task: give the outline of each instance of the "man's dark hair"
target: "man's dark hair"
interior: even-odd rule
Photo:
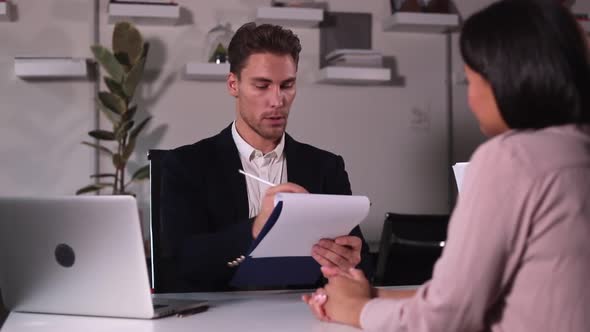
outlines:
[[[519,129],[529,128],[534,129],[557,125],[590,123],[590,53],[582,30],[569,10],[554,0],[503,0],[493,4],[470,17],[464,22],[460,39],[460,50],[466,64],[490,83],[502,116],[510,128]]]
[[[292,31],[279,26],[267,24],[257,25],[253,21],[243,25],[238,29],[229,44],[228,49],[228,54],[230,65],[230,71],[239,77],[250,55],[257,53],[270,53],[278,55],[290,55],[293,59],[296,66],[298,65],[299,55],[301,48],[300,40]]]

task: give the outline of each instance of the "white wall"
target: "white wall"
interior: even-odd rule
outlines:
[[[294,29],[301,39],[303,47],[298,78],[298,95],[292,110],[288,132],[297,139],[340,154],[344,157],[354,193],[369,196],[373,204],[369,218],[362,228],[370,241],[378,241],[385,211],[413,213],[442,213],[448,211],[448,167],[451,162],[467,159],[473,150],[483,139],[466,106],[464,85],[454,85],[451,100],[447,100],[447,37],[440,35],[382,32],[380,21],[390,13],[389,0],[328,0],[331,11],[366,12],[373,14],[373,47],[394,58],[398,74],[406,82],[401,86],[344,86],[315,84],[319,65],[319,29]],[[88,182],[88,176],[93,171],[94,155],[78,142],[87,138],[86,132],[94,127],[94,83],[87,81],[60,81],[40,82],[24,81],[14,77],[12,59],[15,55],[90,56],[89,47],[93,42],[94,30],[98,29],[101,43],[109,45],[113,27],[106,15],[107,0],[99,0],[99,24],[94,24],[94,1],[66,0],[15,0],[19,15],[14,22],[0,22],[0,185],[0,195],[47,195],[70,194]],[[130,163],[133,169],[146,163],[145,154],[149,148],[170,148],[191,143],[216,133],[230,123],[234,115],[234,101],[226,92],[224,83],[183,80],[182,69],[188,61],[203,60],[205,33],[218,22],[230,22],[235,30],[245,22],[253,20],[256,7],[269,4],[268,0],[220,0],[216,1],[179,1],[183,8],[181,23],[175,26],[139,25],[140,30],[151,45],[147,71],[137,99],[144,117],[149,112],[154,118],[145,132]],[[463,0],[456,3],[462,14],[466,16],[491,0]],[[461,77],[462,65],[456,46],[457,34],[453,38],[452,72]],[[449,160],[448,103],[453,106],[453,154]],[[143,212],[147,216],[147,184],[136,186]],[[418,125],[414,124],[415,112],[426,114],[427,121]],[[111,169],[109,161],[101,161],[102,170]],[[579,3],[577,9],[589,11],[588,4]]]
[[[394,58],[399,68],[397,74],[405,80],[405,86],[384,86],[378,87],[322,85],[315,83],[319,67],[319,29],[292,29],[301,39],[303,48],[298,75],[298,94],[291,113],[288,132],[297,139],[337,153],[344,157],[354,193],[369,196],[373,204],[370,216],[363,229],[370,240],[378,240],[385,212],[448,212],[448,194],[447,94],[445,86],[446,62],[446,38],[442,35],[391,33],[381,31],[381,20],[389,14],[389,2],[383,1],[329,0],[330,11],[367,12],[373,14],[373,47]],[[191,13],[189,21],[178,26],[139,26],[145,37],[153,43],[147,66],[157,73],[155,79],[144,85],[142,109],[147,110],[155,117],[149,129],[149,140],[138,147],[140,157],[149,147],[170,148],[190,143],[217,133],[234,118],[234,100],[227,94],[224,82],[203,82],[182,80],[182,70],[187,61],[203,59],[205,35],[218,21],[231,23],[234,29],[253,19],[257,5],[266,5],[269,1],[250,1],[224,0],[213,3],[181,2],[184,8]],[[418,129],[412,126],[415,109],[426,113],[429,121]],[[103,16],[100,27],[102,42],[108,42],[112,29]],[[107,1],[101,1],[101,10],[105,10]]]
[[[21,0],[17,2],[17,20],[12,22],[0,22],[0,195],[46,195],[71,194],[88,182],[88,176],[93,166],[92,152],[78,143],[85,138],[85,133],[93,127],[93,110],[92,105],[93,83],[89,81],[54,81],[36,82],[24,81],[14,76],[13,56],[64,56],[89,57],[88,46],[92,38],[93,1],[64,0],[52,1]]]

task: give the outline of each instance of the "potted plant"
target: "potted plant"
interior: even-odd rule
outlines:
[[[112,50],[100,45],[91,45],[91,50],[96,60],[106,72],[104,82],[109,91],[100,91],[96,98],[97,106],[112,124],[112,130],[97,129],[91,131],[87,134],[96,140],[95,142],[83,141],[82,144],[89,146],[110,157],[114,167],[114,172],[95,174],[90,176],[95,182],[78,190],[76,194],[96,192],[102,189],[112,189],[112,195],[131,194],[128,190],[128,186],[135,182],[149,178],[149,165],[143,166],[132,174],[130,178],[126,180],[126,167],[129,159],[134,150],[138,136],[152,117],[148,117],[137,124],[134,118],[137,112],[137,105],[133,105],[133,97],[143,73],[150,44],[144,42],[140,32],[130,22],[120,22],[115,25],[112,38]],[[113,145],[112,149],[104,144]]]

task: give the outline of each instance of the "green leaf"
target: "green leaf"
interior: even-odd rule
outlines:
[[[112,187],[114,185],[111,183],[99,183],[95,184],[92,184],[79,189],[80,190],[77,190],[75,194],[78,195],[91,192],[95,192],[104,188],[108,187]]]
[[[149,121],[150,119],[151,121],[151,116],[145,119],[137,126],[131,131],[130,135],[130,139],[134,139],[138,136],[141,131]]]
[[[115,134],[112,132],[107,131],[98,129],[99,130],[93,130],[89,132],[88,131],[88,135],[100,140],[108,140],[110,141],[115,140]]]
[[[90,47],[95,58],[114,80],[118,82],[122,81],[124,73],[124,69],[119,62],[115,57],[111,51],[104,47],[100,45],[94,45]]]
[[[219,43],[216,48],[211,55],[208,62],[213,63],[211,62],[216,62],[217,59],[223,59],[222,62],[225,62],[227,57],[227,51],[224,46],[220,43]]]
[[[126,103],[122,98],[115,94],[107,92],[99,92],[98,97],[102,104],[109,109],[118,114],[123,114],[126,110]]]
[[[129,60],[129,65],[134,66],[141,56],[143,52],[143,39],[140,33],[131,22],[117,22],[113,32],[112,43],[113,53],[117,54],[118,53],[126,54]]]
[[[97,96],[96,101],[98,107],[109,120],[114,125],[118,123],[120,119],[119,115],[112,110],[107,107],[102,103],[98,97]]]
[[[112,159],[114,166],[118,169],[124,169],[125,165],[125,163],[122,158],[120,154],[119,155],[118,153],[113,155]]]
[[[129,108],[122,116],[121,120],[124,122],[133,119],[134,116],[136,112],[137,108],[137,106],[132,106],[134,107]]]
[[[130,98],[133,96],[137,86],[142,76],[144,69],[146,57],[141,57],[125,77],[123,88],[126,95]]]
[[[97,178],[114,177],[112,178],[116,177],[116,174],[112,173],[105,173],[101,174],[96,174],[90,175],[90,178]]]
[[[118,140],[123,138],[126,137],[127,134],[129,130],[133,127],[134,123],[134,121],[128,121],[123,123],[117,128],[117,129],[115,133],[115,138]]]
[[[82,144],[98,149],[98,150],[108,154],[112,156],[113,154],[113,152],[109,149],[99,144],[92,143],[84,141],[83,140]]]
[[[121,53],[115,53],[115,56],[116,58],[123,67],[126,74],[132,67],[130,60],[127,54]]]
[[[125,93],[121,84],[114,80],[108,77],[104,77],[104,81],[108,88],[110,92],[115,94],[124,99],[125,98],[127,97]]]
[[[136,181],[148,179],[150,174],[149,165],[146,165],[142,167],[134,172],[131,179],[132,181]]]

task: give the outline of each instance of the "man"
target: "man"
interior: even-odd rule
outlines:
[[[217,135],[169,152],[162,165],[162,225],[165,236],[171,245],[172,255],[177,266],[182,290],[216,290],[225,289],[252,242],[258,235],[271,212],[274,194],[278,192],[305,192],[329,194],[352,194],[342,157],[296,141],[285,133],[290,108],[296,94],[296,72],[301,47],[298,37],[291,32],[278,26],[247,23],[236,32],[228,47],[230,70],[227,80],[227,90],[236,100],[236,120]],[[345,270],[358,265],[370,275],[372,271],[367,247],[357,226],[349,236],[322,240],[310,250],[314,259],[322,266],[337,266]],[[238,173],[239,169],[281,186],[271,187]]]

